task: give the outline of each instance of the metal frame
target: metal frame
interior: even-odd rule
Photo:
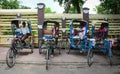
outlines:
[[[14,36],[12,37],[14,37],[11,41],[11,45],[9,50],[8,51],[6,55],[6,63],[8,66],[8,67],[12,68],[15,64],[15,58],[17,57],[15,57],[20,50],[24,48],[23,44],[22,43],[21,39],[16,36],[15,35],[14,27],[16,26],[19,27],[19,22],[22,21],[30,21],[27,19],[18,18],[11,20],[11,25],[12,33]],[[27,42],[27,46],[28,44],[31,49],[31,53],[33,53],[34,43],[33,45],[34,41],[32,37],[32,35],[28,38],[30,38],[30,41]],[[31,25],[29,22],[28,27],[31,31],[32,34],[32,30]],[[14,22],[15,24],[13,27]],[[26,47],[25,46],[25,48],[26,48]]]
[[[91,66],[93,62],[93,57],[92,46],[92,42],[89,40],[88,39],[87,35],[88,31],[87,33],[88,29],[88,24],[85,20],[81,20],[73,19],[70,21],[70,38],[68,39],[69,43],[70,44],[66,44],[70,46],[67,47],[70,47],[66,50],[68,50],[67,53],[71,53],[70,52],[71,49],[80,50],[84,52],[87,52],[88,53],[87,57],[88,56],[87,60],[89,61],[87,61],[89,66]],[[78,25],[84,24],[84,25],[86,29],[84,38],[77,46],[76,48],[75,45],[76,47],[75,40],[77,41],[81,38],[73,38],[72,29],[73,31],[73,23],[77,23],[76,22],[81,24]]]
[[[39,41],[39,52],[41,55],[42,49],[46,49],[46,55],[45,58],[46,58],[46,70],[48,70],[48,60],[49,60],[51,54],[54,54],[54,49],[56,49],[57,48],[57,44],[58,44],[58,37],[59,37],[59,23],[57,21],[49,21],[49,20],[44,21],[43,25],[42,25],[42,39],[40,39],[40,41]],[[44,31],[50,23],[50,25],[53,25],[53,26],[56,25],[58,27],[58,33],[57,33],[57,37],[53,38],[52,35],[46,35],[46,34],[44,34]],[[59,49],[59,54],[60,54],[60,49]],[[52,29],[51,29],[52,30]],[[45,44],[45,45],[44,44]],[[43,46],[44,45],[44,46]]]
[[[101,50],[108,56],[109,60],[109,64],[112,65],[112,59],[111,61],[112,55],[111,47],[111,43],[110,39],[108,39],[109,25],[107,21],[103,21],[101,25],[105,24],[104,25],[106,24],[106,27],[105,25],[107,32],[106,30],[106,34],[104,38],[100,37],[96,38],[95,36],[96,36],[94,32],[95,32],[95,26],[92,26],[92,30],[91,28],[92,32],[92,36],[95,41],[95,46],[93,48],[98,50],[99,52]]]

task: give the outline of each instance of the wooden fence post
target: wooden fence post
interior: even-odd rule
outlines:
[[[37,4],[38,10],[38,45],[39,43],[39,42],[42,37],[42,32],[43,34],[42,30],[42,26],[44,22],[44,12],[45,4],[43,3],[39,3]]]
[[[89,27],[89,8],[85,8],[87,7],[83,8],[83,20],[87,21],[88,23],[88,29]]]
[[[66,35],[66,18],[64,16],[62,19],[62,37],[65,37]]]

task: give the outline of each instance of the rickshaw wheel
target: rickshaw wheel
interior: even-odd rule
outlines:
[[[15,55],[13,49],[10,48],[7,53],[6,58],[6,63],[9,68],[12,68],[15,64]]]
[[[87,54],[88,58],[87,62],[89,67],[93,64],[93,50],[91,49],[88,50],[88,56]]]
[[[31,53],[33,53],[34,45],[34,40],[32,38],[30,47],[31,49]]]
[[[47,49],[46,52],[46,70],[48,70],[48,66],[49,54],[49,49]]]
[[[59,52],[59,54],[61,54],[62,42],[63,41],[59,41],[56,46]]]
[[[70,52],[70,45],[69,40],[67,43],[66,41],[66,45],[65,49],[67,54],[71,53]]]
[[[110,48],[108,51],[108,57],[110,66],[112,66],[113,65],[112,60],[112,56],[111,55],[112,53]]]
[[[39,46],[38,44],[39,50],[39,54],[43,53],[42,52],[41,49],[42,51],[41,44],[42,46],[42,41],[39,41]]]
[[[112,64],[112,53],[110,45],[110,43],[107,43],[106,45],[107,49],[106,54],[107,54],[110,66],[112,66],[113,62]]]

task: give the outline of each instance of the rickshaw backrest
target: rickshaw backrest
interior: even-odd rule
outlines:
[[[44,32],[42,33],[50,35],[52,34],[52,30],[44,30]]]
[[[101,27],[106,29],[105,33],[104,34],[104,38],[107,38],[108,37],[109,25],[107,22],[102,22],[100,26],[101,29]],[[92,26],[92,30],[91,28],[92,32],[92,37],[96,36],[98,34],[93,33],[95,32],[95,26]],[[101,36],[100,35],[100,37],[101,37]]]
[[[49,30],[47,29],[48,23],[52,23],[50,24],[54,26],[55,24],[57,28],[58,26],[58,31],[59,29],[59,23],[56,21],[52,21],[46,20],[48,21],[44,21],[43,26],[43,35],[47,34],[45,35],[49,34],[47,35],[52,35],[52,30]],[[57,34],[58,36],[59,34],[59,30]]]
[[[14,31],[18,28],[20,28],[20,26],[19,22],[22,21],[22,22],[25,21],[25,22],[29,20],[28,19],[24,19],[20,18],[22,19],[15,19],[11,21],[11,25],[12,33],[13,35],[17,35],[18,34]],[[32,29],[30,21],[29,21],[27,25],[26,25],[28,28],[31,35],[32,33]]]
[[[70,26],[70,36],[72,36],[73,24],[73,23],[77,22],[75,23],[81,23],[79,24],[85,27],[85,36],[87,36],[88,30],[88,23],[87,22],[83,20],[79,20],[73,19],[72,21],[71,19]]]
[[[108,37],[109,25],[108,23],[103,23],[100,25],[102,25],[106,28],[105,37]]]

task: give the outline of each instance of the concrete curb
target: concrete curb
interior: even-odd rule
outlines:
[[[49,62],[49,65],[87,65],[87,62]],[[27,64],[40,65],[46,65],[46,63],[45,62],[41,62],[31,61],[23,61],[25,62],[22,61],[18,62],[18,61],[14,64]],[[102,63],[94,62],[93,65],[95,64],[100,65],[108,65],[110,64]],[[6,64],[6,61],[4,60],[0,60],[0,64]],[[120,63],[113,63],[113,65],[120,65]]]

